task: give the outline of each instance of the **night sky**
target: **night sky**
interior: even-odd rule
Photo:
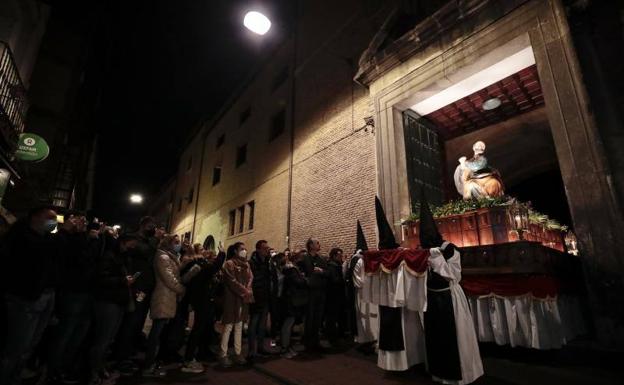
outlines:
[[[134,221],[143,208],[130,206],[127,198],[132,191],[142,193],[148,202],[166,181],[174,175],[179,154],[190,133],[200,120],[210,118],[259,64],[271,47],[279,43],[277,35],[255,36],[242,26],[242,17],[247,9],[261,9],[274,17],[279,15],[278,1],[259,3],[241,0],[156,0],[130,1],[114,0],[106,11],[104,27],[110,37],[110,62],[104,83],[97,166],[96,173],[96,192],[94,206],[97,215],[110,221]]]

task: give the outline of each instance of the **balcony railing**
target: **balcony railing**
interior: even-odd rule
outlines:
[[[14,147],[20,134],[24,131],[25,122],[28,105],[26,90],[22,82],[14,59],[10,48],[7,43],[0,41],[0,128],[7,145]]]

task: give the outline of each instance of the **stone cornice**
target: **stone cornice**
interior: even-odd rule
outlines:
[[[360,57],[358,71],[354,78],[355,81],[367,86],[385,73],[417,53],[423,50],[445,34],[454,35],[451,31],[455,29],[460,31],[460,35],[466,36],[488,25],[504,16],[529,0],[458,0],[449,2],[432,15],[428,17],[398,39],[382,50],[378,49],[385,40],[390,26],[396,16],[396,12],[392,13]]]

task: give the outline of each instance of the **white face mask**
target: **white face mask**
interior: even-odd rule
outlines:
[[[239,250],[238,256],[242,259],[246,259],[247,253],[247,251],[245,250],[241,250],[240,252]]]

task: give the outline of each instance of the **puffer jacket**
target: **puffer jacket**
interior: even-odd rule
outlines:
[[[184,284],[200,271],[200,266],[195,265],[190,269],[181,277],[179,257],[171,251],[158,249],[154,261],[155,279],[156,283],[151,300],[150,307],[150,317],[153,319],[167,319],[174,318],[176,313],[177,303],[185,293],[185,288]]]

